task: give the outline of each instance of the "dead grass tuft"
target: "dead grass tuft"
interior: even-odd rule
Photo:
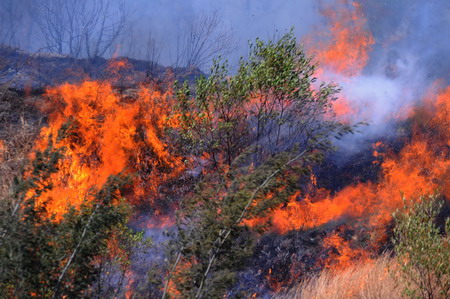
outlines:
[[[14,92],[6,91],[0,99],[0,201],[8,197],[12,180],[15,176],[19,176],[24,166],[27,162],[31,151],[33,147],[33,143],[39,132],[42,124],[42,117],[34,105],[28,102],[21,96]]]
[[[273,297],[281,299],[302,298],[327,299],[350,298],[362,298],[366,299],[385,298],[402,298],[402,293],[403,287],[396,268],[396,261],[387,255],[385,255],[375,260],[358,264],[340,272],[323,271],[316,277],[304,281],[289,291],[284,294]]]

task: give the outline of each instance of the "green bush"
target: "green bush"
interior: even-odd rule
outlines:
[[[402,275],[406,282],[405,291],[405,295],[415,298],[450,298],[450,292],[450,218],[446,217],[445,228],[440,228],[436,225],[436,221],[444,203],[437,195],[427,197],[421,196],[418,201],[413,203],[406,203],[402,211],[398,211],[395,215],[396,225],[394,229],[394,239],[395,251]]]
[[[258,39],[251,45],[248,59],[241,59],[237,73],[232,75],[226,62],[215,61],[209,76],[200,78],[193,89],[186,84],[177,89],[177,105],[173,117],[181,125],[171,132],[177,137],[181,154],[198,158],[205,173],[191,195],[184,198],[180,204],[177,235],[170,244],[170,270],[166,277],[163,297],[176,291],[170,286],[172,282],[178,292],[189,298],[222,298],[238,278],[238,274],[245,266],[253,252],[257,237],[269,227],[269,222],[255,227],[246,224],[250,221],[267,216],[273,210],[288,202],[290,197],[302,187],[300,182],[309,176],[311,168],[322,160],[324,153],[333,148],[331,139],[352,132],[354,128],[340,122],[333,117],[332,104],[339,89],[335,84],[317,83],[314,75],[316,67],[298,44],[292,31],[276,41],[264,42]],[[236,296],[246,297],[251,294],[240,294]]]

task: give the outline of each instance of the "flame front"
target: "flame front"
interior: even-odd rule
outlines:
[[[321,14],[325,17],[328,22],[328,28],[314,31],[306,37],[304,42],[309,53],[313,54],[315,60],[320,64],[315,76],[324,81],[348,80],[361,74],[369,59],[369,55],[375,42],[371,33],[367,28],[367,21],[358,2],[350,2],[347,0],[339,0],[337,5],[327,6],[321,10]],[[345,89],[338,96],[337,100],[332,103],[335,114],[345,121],[359,113],[359,108],[349,102]]]
[[[266,218],[249,221],[247,225],[255,225],[271,221],[275,233],[284,234],[294,230],[307,230],[334,222],[339,223],[345,222],[344,228],[355,229],[362,226],[369,231],[370,241],[367,247],[376,251],[386,240],[386,230],[394,212],[403,205],[403,198],[408,200],[439,191],[445,198],[450,199],[450,87],[443,87],[437,82],[414,110],[409,107],[400,107],[407,112],[395,118],[399,130],[411,130],[411,137],[404,138],[405,145],[399,152],[390,151],[388,146],[379,141],[373,144],[374,165],[381,164],[377,180],[365,182],[355,182],[336,192],[317,187],[317,178],[312,174],[310,186],[307,191],[299,191],[292,196],[288,204],[275,210]],[[329,21],[329,31],[316,32],[306,38],[306,47],[320,64],[316,74],[320,80],[344,82],[360,76],[369,59],[369,54],[375,41],[367,26],[367,21],[363,14],[359,3],[342,0],[337,7],[327,7],[321,12]],[[353,246],[353,242],[334,232],[329,232],[323,241],[323,249],[329,253],[324,258],[319,260],[319,267],[335,270],[342,270],[358,260],[369,262],[371,256],[367,250]],[[345,89],[333,104],[334,112],[343,120],[362,115],[362,103],[356,100],[350,101]],[[269,283],[276,290],[290,282],[279,282],[270,277]]]
[[[378,248],[386,239],[386,230],[394,212],[403,205],[403,198],[413,199],[422,194],[431,194],[439,190],[445,198],[450,199],[450,154],[448,146],[450,141],[449,127],[450,121],[450,86],[435,95],[429,95],[423,102],[422,106],[412,113],[410,119],[413,123],[413,136],[399,153],[387,153],[385,159],[381,164],[381,169],[378,181],[352,184],[333,194],[329,190],[319,189],[312,193],[303,194],[299,191],[293,196],[287,206],[275,210],[270,217],[276,233],[283,234],[293,230],[304,230],[314,228],[335,221],[347,219],[348,225],[355,228],[362,225],[370,229],[371,237],[371,248]],[[369,259],[370,255],[361,249],[353,248],[350,242],[333,232],[322,241],[324,248],[333,248],[336,252],[331,252],[326,259],[320,262],[327,268],[339,270],[351,265],[354,260]],[[382,145],[378,142],[374,147],[376,156],[380,155],[376,150]],[[257,219],[266,223],[269,219]]]
[[[129,198],[136,203],[149,201],[158,196],[160,186],[178,178],[185,169],[183,158],[172,154],[168,143],[164,137],[164,126],[176,124],[177,117],[172,116],[171,123],[167,121],[174,99],[172,91],[162,92],[142,86],[127,93],[119,93],[110,81],[86,81],[80,84],[66,84],[47,90],[48,127],[43,128],[35,149],[44,150],[50,139],[58,146],[65,147],[65,157],[59,165],[59,172],[52,175],[53,189],[40,198],[41,202],[45,201],[50,212],[60,217],[66,212],[69,205],[77,206],[89,198],[92,188],[103,185],[109,176],[123,172],[131,175],[135,174]],[[311,188],[306,192],[300,190],[293,195],[287,205],[276,209],[265,218],[244,222],[250,226],[271,220],[274,233],[283,234],[293,230],[307,230],[333,222],[348,220],[344,226],[351,229],[361,226],[369,228],[371,248],[377,248],[386,237],[386,228],[392,219],[392,215],[403,203],[403,198],[412,199],[422,194],[430,194],[438,190],[449,200],[450,192],[450,87],[440,88],[434,86],[416,109],[411,110],[407,118],[397,119],[399,128],[408,125],[412,135],[402,141],[406,143],[399,152],[392,151],[380,141],[373,143],[374,164],[381,169],[377,179],[366,182],[355,182],[335,192],[317,187],[319,179],[311,174]],[[330,27],[328,32],[309,37],[306,41],[307,48],[321,65],[316,74],[320,80],[329,81],[338,78],[345,81],[361,75],[369,59],[369,54],[375,42],[359,3],[340,0],[340,7],[326,8],[321,12],[329,21]],[[351,265],[354,260],[367,260],[371,258],[368,252],[353,246],[352,242],[337,232],[329,232],[321,242],[328,255],[318,261],[318,267],[341,270]],[[355,102],[349,101],[345,91],[333,104],[335,113],[343,119],[360,112]],[[163,215],[158,223],[151,218],[147,224],[147,229],[171,226],[174,220]],[[285,283],[273,278],[271,268],[266,278],[273,289],[280,289]],[[66,139],[57,140],[58,131],[66,123],[71,124]],[[116,75],[127,63],[119,62],[110,69]],[[251,108],[259,109],[258,95],[254,95]],[[293,265],[291,271],[291,281],[298,278]],[[176,295],[176,289],[172,280],[170,288]],[[175,274],[182,273],[185,269],[179,266]]]
[[[136,174],[133,186],[133,193],[130,197],[136,202],[147,200],[152,195],[157,195],[158,188],[162,183],[178,176],[184,167],[180,157],[171,155],[163,138],[163,131],[166,117],[170,110],[171,100],[171,92],[162,93],[145,87],[140,87],[131,95],[126,96],[116,91],[110,82],[86,81],[80,84],[67,84],[47,90],[46,95],[48,99],[46,108],[49,112],[49,126],[42,129],[36,148],[41,150],[46,147],[50,138],[59,146],[65,147],[65,157],[59,165],[59,172],[54,174],[51,179],[55,187],[40,199],[48,202],[47,208],[59,217],[66,211],[69,204],[76,207],[84,200],[88,198],[91,188],[104,184],[109,176],[123,172],[131,175]],[[67,138],[57,141],[58,130],[67,122],[71,123]]]

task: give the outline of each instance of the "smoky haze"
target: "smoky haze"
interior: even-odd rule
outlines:
[[[390,133],[390,121],[412,108],[426,95],[435,84],[447,85],[450,81],[450,56],[448,50],[450,46],[450,40],[444,36],[450,36],[450,2],[438,0],[428,1],[405,0],[397,1],[375,1],[363,0],[361,2],[367,21],[367,26],[376,41],[371,50],[368,63],[361,76],[347,80],[338,80],[351,101],[360,107],[371,126],[365,129],[365,137]]]
[[[296,1],[292,0],[284,1],[272,1],[268,0],[256,1],[229,0],[223,1],[207,1],[203,0],[185,1],[178,0],[174,1],[152,1],[138,0],[136,3],[137,11],[135,24],[132,35],[132,40],[144,42],[149,33],[155,37],[157,44],[162,45],[161,62],[165,65],[172,65],[176,59],[178,45],[186,28],[192,21],[208,14],[216,13],[220,21],[220,28],[232,34],[230,49],[224,56],[236,64],[240,56],[245,56],[248,48],[248,41],[253,40],[257,37],[265,39],[272,38],[278,31],[284,33],[294,26],[299,37],[306,34],[319,17],[318,8],[316,1]],[[130,56],[142,57],[144,53],[140,52],[146,45],[142,45],[133,49],[126,49]]]
[[[226,0],[218,1],[196,0],[191,1],[137,0],[124,1],[125,7],[120,7],[121,0],[100,0],[111,3],[118,8],[112,11],[108,19],[113,20],[121,10],[127,9],[126,25],[109,50],[104,56],[111,55],[117,51],[122,55],[145,59],[147,50],[149,35],[153,38],[161,52],[160,61],[163,65],[173,65],[177,55],[177,47],[188,24],[203,15],[217,13],[221,29],[229,31],[233,37],[229,59],[234,60],[247,53],[247,42],[258,37],[267,39],[283,33],[294,27],[297,37],[301,38],[315,29],[326,30],[325,19],[319,12],[324,5],[352,5],[343,1],[321,1],[311,0],[299,1],[291,0],[281,1],[261,0],[257,1],[245,0]],[[382,60],[402,60],[404,55],[414,55],[417,62],[433,69],[431,76],[443,75],[447,72],[450,26],[450,3],[444,0],[419,1],[415,0],[380,1],[360,0],[364,13],[368,21],[368,26],[375,39],[369,67],[373,70],[380,66]],[[42,31],[37,21],[44,5],[62,0],[45,0],[41,1],[23,0],[1,0],[0,10],[1,22],[1,43],[22,48],[29,51],[46,50]],[[65,2],[83,2],[83,0],[69,0]]]
[[[239,0],[208,1],[204,0],[183,1],[143,0],[101,0],[93,2],[86,0],[1,0],[0,13],[0,43],[34,52],[38,51],[85,57],[118,55],[153,61],[166,66],[182,67],[196,66],[207,72],[213,58],[221,55],[230,60],[231,68],[235,70],[239,57],[247,55],[248,42],[256,38],[269,39],[279,36],[293,28],[298,39],[303,42],[307,38],[330,30],[329,20],[322,13],[324,7],[329,7],[353,9],[353,3],[347,0],[325,1],[308,0],[303,1]],[[327,80],[335,81],[343,87],[344,94],[353,105],[358,106],[361,113],[351,120],[366,120],[373,125],[368,130],[376,134],[388,128],[390,118],[398,113],[401,107],[412,106],[424,95],[431,83],[437,80],[449,82],[450,64],[450,2],[446,0],[410,0],[382,1],[360,0],[363,16],[367,21],[364,28],[373,36],[374,43],[369,50],[369,60],[360,75],[350,77],[328,71]],[[107,24],[93,21],[103,17]],[[48,21],[55,21],[58,26],[51,27]],[[58,38],[49,39],[50,34],[62,36]],[[70,21],[75,29],[65,27]],[[203,43],[207,45],[202,48],[194,46]],[[50,14],[59,8],[62,13]],[[99,38],[99,32],[107,32]]]
[[[192,1],[133,0],[124,2],[127,10],[127,23],[121,34],[115,41],[105,56],[118,52],[122,55],[135,58],[146,59],[149,38],[153,39],[161,53],[158,58],[163,65],[175,65],[181,41],[189,24],[205,15],[216,13],[219,24],[219,29],[228,31],[233,37],[229,45],[230,49],[228,57],[235,60],[241,55],[245,55],[248,47],[248,41],[258,37],[266,39],[273,37],[276,31],[284,32],[295,26],[298,36],[306,34],[319,17],[316,1],[271,1],[267,0],[257,1],[243,1],[237,0],[215,1],[196,0]],[[44,5],[61,2],[61,0],[46,0],[42,1],[22,0],[1,0],[0,14],[2,18],[1,35],[1,43],[21,48],[33,52],[40,50],[49,52],[48,45],[44,44],[45,36],[39,25],[39,19],[45,17],[42,12]],[[121,0],[101,0],[119,6]],[[114,11],[110,19],[113,20],[118,12]],[[83,0],[70,0],[66,2],[83,2]]]

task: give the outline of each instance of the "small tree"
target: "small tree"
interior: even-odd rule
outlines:
[[[173,116],[179,126],[173,133],[179,137],[180,147],[208,166],[192,197],[186,198],[181,202],[178,225],[178,234],[171,247],[172,264],[165,282],[163,297],[170,293],[180,292],[184,296],[191,298],[216,298],[224,296],[235,280],[237,271],[243,268],[247,259],[251,253],[258,233],[262,233],[270,224],[255,227],[247,224],[253,219],[266,216],[270,211],[287,202],[290,196],[302,186],[302,179],[308,176],[310,168],[321,159],[324,152],[332,148],[330,138],[335,135],[350,132],[351,128],[336,121],[330,109],[335,94],[338,90],[336,86],[324,84],[314,87],[314,67],[290,32],[276,42],[264,42],[259,40],[252,46],[249,61],[242,60],[237,75],[230,76],[226,65],[216,61],[209,77],[198,80],[195,91],[191,93],[186,83],[178,92],[179,105]]]
[[[395,239],[394,237],[395,251],[401,272],[407,284],[405,288],[405,294],[411,297],[418,298],[448,298],[450,294],[450,218],[447,217],[445,224],[445,231],[436,226],[436,221],[443,205],[443,201],[438,200],[438,196],[434,195],[429,197],[421,196],[415,204],[406,203],[402,211],[395,214],[395,218],[396,224],[394,229]]]
[[[203,155],[214,168],[224,163],[230,166],[234,159],[252,145],[254,154],[252,162],[258,164],[269,156],[292,148],[297,144],[302,151],[314,137],[347,128],[334,120],[330,102],[335,100],[335,94],[340,91],[336,85],[323,83],[314,87],[316,79],[314,75],[316,67],[297,44],[292,31],[275,42],[271,41],[266,43],[258,39],[252,44],[248,61],[241,60],[238,72],[235,76],[230,76],[228,64],[216,59],[208,78],[202,77],[197,82],[195,91],[192,93],[187,83],[177,91],[178,108],[173,115],[180,124],[179,136],[180,148],[185,149],[185,154]]]

